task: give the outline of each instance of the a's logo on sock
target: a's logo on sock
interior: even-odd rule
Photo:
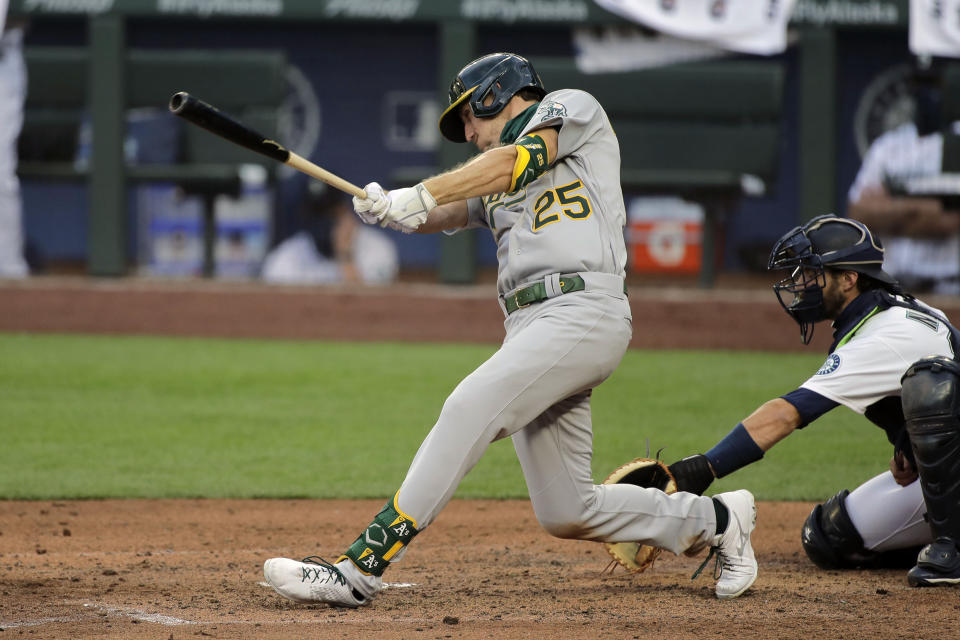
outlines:
[[[372,552],[366,557],[361,560],[361,564],[363,564],[368,570],[372,570],[378,567],[379,563],[376,556]]]

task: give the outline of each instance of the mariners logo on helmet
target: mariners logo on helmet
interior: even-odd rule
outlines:
[[[439,126],[441,133],[451,141],[461,143],[466,141],[463,124],[460,118],[459,106],[467,101],[474,115],[479,118],[492,117],[502,111],[516,93],[524,89],[531,89],[540,98],[547,94],[540,77],[526,58],[512,53],[494,53],[479,58],[469,63],[459,72],[451,84],[449,92],[450,104],[440,117]]]

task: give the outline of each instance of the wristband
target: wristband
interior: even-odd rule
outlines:
[[[717,478],[721,478],[762,458],[765,453],[754,440],[741,422],[726,436],[705,454],[709,461],[715,473]]]

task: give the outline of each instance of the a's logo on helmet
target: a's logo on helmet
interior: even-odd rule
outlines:
[[[821,367],[816,373],[816,375],[827,375],[832,373],[838,369],[841,363],[841,357],[835,353],[830,355]]]
[[[540,121],[542,122],[554,118],[567,116],[567,111],[565,106],[560,103],[553,101],[546,101],[539,106],[537,113],[541,116]]]
[[[462,96],[466,89],[464,82],[460,77],[457,77],[451,85],[449,93],[449,99],[451,105]]]

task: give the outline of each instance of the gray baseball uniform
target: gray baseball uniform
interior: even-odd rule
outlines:
[[[395,499],[400,510],[414,519],[420,529],[430,524],[454,493],[460,481],[494,440],[512,436],[537,518],[555,536],[610,542],[641,542],[679,552],[708,544],[715,532],[716,518],[711,498],[682,493],[670,495],[628,484],[595,485],[592,478],[591,390],[609,376],[619,364],[632,335],[630,308],[624,290],[625,248],[623,234],[625,215],[621,189],[619,145],[603,109],[591,95],[578,90],[561,90],[546,95],[520,135],[542,127],[559,127],[558,152],[553,166],[518,192],[469,200],[467,227],[488,227],[498,245],[500,302],[506,313],[506,337],[500,349],[459,384],[446,401],[437,422],[421,446]],[[374,592],[381,578],[362,575],[348,560],[338,565],[360,590]],[[547,299],[533,303],[516,292],[539,281]],[[583,279],[583,290],[566,292],[573,275]]]
[[[23,121],[24,100],[26,95],[26,71],[22,49],[23,27],[13,27],[4,32],[0,41],[0,89],[4,98],[0,103],[0,278],[22,278],[30,273],[24,257],[24,242],[21,193],[17,170],[17,140]],[[0,14],[0,31],[4,17]]]
[[[490,228],[498,245],[499,292],[503,297],[517,287],[555,273],[597,273],[615,276],[621,280],[614,295],[621,295],[626,257],[623,230],[626,220],[620,181],[620,154],[617,139],[599,103],[587,93],[577,90],[561,90],[547,94],[519,136],[544,127],[559,126],[557,157],[553,167],[529,185],[512,194],[500,194],[468,200],[469,226]]]

